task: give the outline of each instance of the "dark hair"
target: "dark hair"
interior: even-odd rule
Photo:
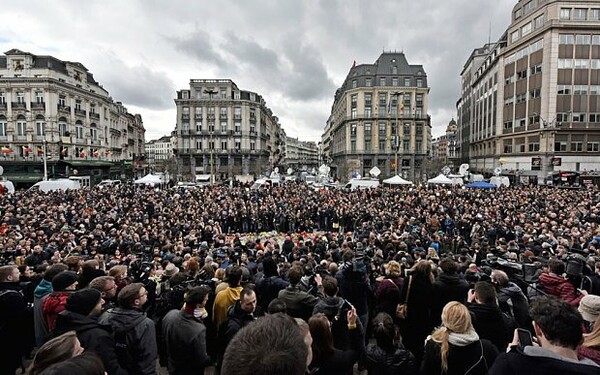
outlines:
[[[532,319],[541,330],[546,338],[554,345],[572,349],[576,349],[582,340],[583,334],[582,329],[583,319],[577,309],[566,302],[552,297],[542,296],[530,304],[530,314]]]
[[[285,302],[277,298],[274,298],[269,304],[267,310],[268,314],[282,313],[286,313],[287,306],[286,306]]]
[[[238,287],[240,284],[242,277],[243,272],[241,268],[237,266],[234,266],[229,269],[227,276],[228,283],[230,287]]]
[[[240,302],[243,301],[246,296],[251,295],[255,293],[255,290],[253,286],[245,286],[240,293]]]
[[[305,374],[308,350],[301,332],[293,318],[279,312],[278,314],[268,315],[253,322],[241,329],[234,337],[227,347],[223,359],[221,373],[229,375],[301,375]]]
[[[211,291],[209,287],[205,285],[194,287],[185,293],[185,302],[190,306],[194,306],[198,304],[203,302],[206,297]]]
[[[272,257],[268,256],[267,258],[266,256],[262,263],[263,267],[263,272],[266,278],[267,277],[278,276],[277,271],[277,266],[275,262]]]
[[[75,331],[69,331],[48,341],[41,346],[36,353],[34,358],[28,370],[28,375],[36,375],[54,363],[60,362],[72,357],[75,353],[74,350],[77,338]]]
[[[105,368],[103,363],[99,356],[93,352],[86,352],[82,354],[54,364],[49,367],[40,373],[40,375],[105,375]]]
[[[553,258],[549,260],[548,265],[551,272],[558,275],[562,275],[565,271],[565,265],[561,260],[554,258]]]
[[[331,276],[325,276],[322,281],[324,292],[327,296],[333,297],[338,291],[338,284],[337,279]]]
[[[457,272],[458,271],[458,267],[457,263],[451,258],[447,257],[440,261],[439,266],[445,274],[453,274]]]
[[[388,313],[383,312],[376,315],[372,322],[373,326],[373,332],[378,346],[385,351],[389,353],[393,353],[396,347],[395,346],[394,341],[396,337],[396,331],[393,319]]]
[[[494,285],[489,282],[485,281],[480,281],[475,283],[474,290],[477,295],[477,299],[482,303],[486,304],[491,303],[495,303],[497,297],[496,292]]]
[[[313,341],[312,345],[313,355],[313,363],[318,363],[330,357],[334,353],[333,338],[330,327],[328,318],[322,313],[317,313],[310,318],[308,322]]]
[[[119,305],[124,308],[130,308],[134,306],[134,301],[139,298],[139,294],[141,289],[145,285],[142,283],[133,283],[124,287],[119,293],[117,297]]]
[[[303,275],[303,272],[302,267],[298,266],[294,266],[289,269],[288,274],[288,279],[291,285],[296,285],[300,282]]]

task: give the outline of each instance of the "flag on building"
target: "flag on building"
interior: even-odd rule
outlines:
[[[111,154],[111,152],[109,151],[105,151],[104,155],[105,153],[105,156],[110,156]]]
[[[96,148],[96,150],[94,150],[92,154],[94,157],[98,157],[99,156],[99,152]]]
[[[86,155],[85,151],[83,150],[79,152],[79,156],[80,158],[84,158]]]
[[[44,151],[42,147],[38,146],[36,150],[37,150],[37,154],[39,155],[43,155],[44,153]]]
[[[12,151],[9,147],[3,146],[1,149],[2,153],[4,154],[8,154],[12,152]]]
[[[32,152],[32,149],[27,146],[22,146],[22,149],[24,153],[27,153]]]
[[[62,147],[61,152],[60,151],[61,156],[66,156],[68,155],[68,151],[67,147]]]

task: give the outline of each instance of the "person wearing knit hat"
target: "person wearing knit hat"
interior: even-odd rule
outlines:
[[[102,309],[103,299],[102,301],[101,292],[95,289],[87,288],[72,293],[67,299],[65,309],[72,312],[86,316],[99,316]]]
[[[53,291],[75,290],[77,283],[77,274],[72,271],[63,271],[53,277],[52,282]]]
[[[129,373],[120,366],[115,349],[115,343],[111,326],[99,323],[97,317],[100,315],[104,301],[99,290],[91,288],[86,288],[81,290],[71,293],[67,300],[64,311],[59,314],[56,320],[56,324],[53,334],[59,335],[69,331],[75,331],[82,347],[88,352],[93,352],[100,357],[108,374],[125,375]]]
[[[72,271],[62,271],[52,278],[52,282],[53,292],[42,302],[42,313],[45,321],[50,332],[54,329],[55,322],[59,313],[65,309],[66,301],[70,294],[76,289],[77,283],[77,274]]]
[[[600,316],[600,296],[588,294],[581,299],[578,309],[584,319],[587,332],[591,332],[591,329],[594,323]]]

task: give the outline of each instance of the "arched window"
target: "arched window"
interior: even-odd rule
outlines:
[[[21,136],[22,137],[26,136],[27,121],[24,115],[19,115],[17,118],[17,136]]]
[[[36,131],[36,135],[39,136],[44,136],[45,134],[45,120],[44,116],[40,115],[37,115],[35,121]]]
[[[64,117],[60,117],[58,121],[58,125],[59,135],[62,136],[66,136],[68,132],[68,128],[67,119]]]

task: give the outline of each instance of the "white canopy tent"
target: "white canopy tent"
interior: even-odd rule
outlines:
[[[444,175],[442,173],[434,178],[428,180],[427,183],[430,184],[434,184],[451,185],[453,184],[452,180],[451,180]]]
[[[384,184],[395,185],[413,185],[413,183],[404,179],[398,175],[396,175],[392,177],[384,180],[383,181]]]
[[[157,175],[149,174],[139,179],[134,181],[134,184],[143,184],[149,186],[155,186],[160,185],[164,182],[160,175]]]

